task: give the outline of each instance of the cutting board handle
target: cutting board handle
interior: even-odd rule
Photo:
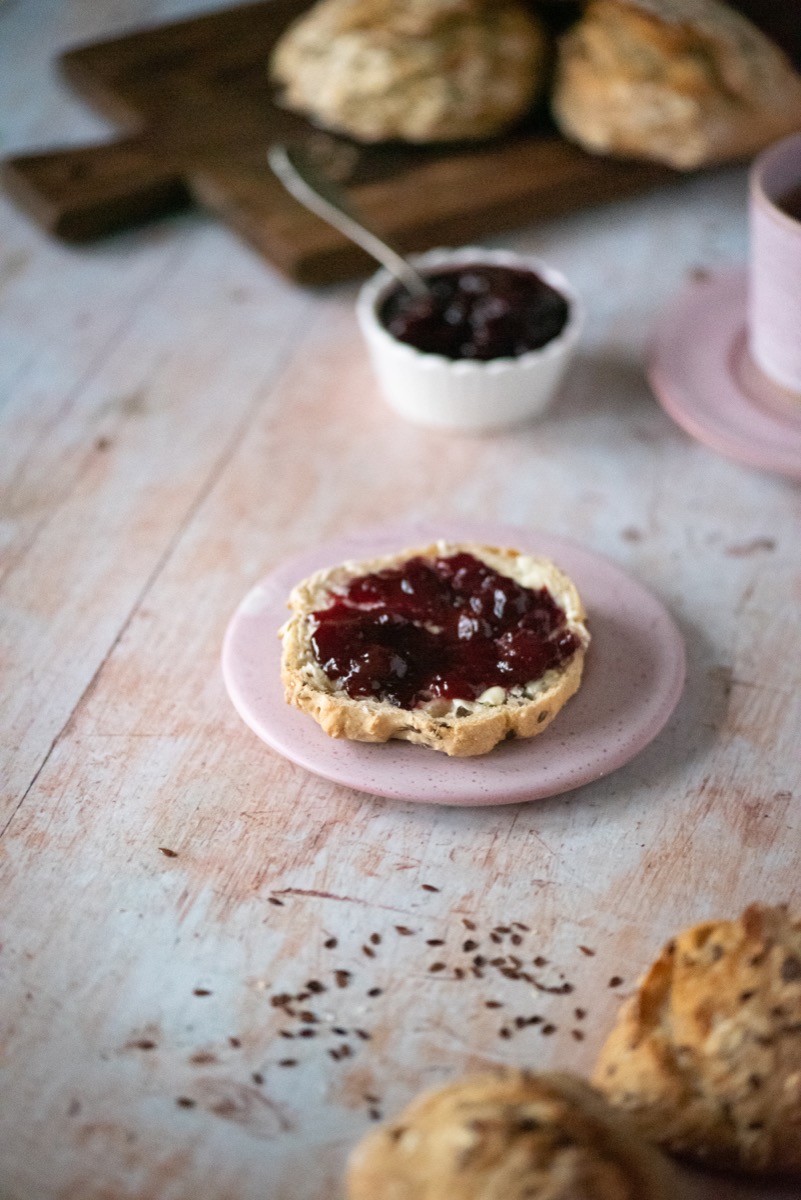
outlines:
[[[182,206],[189,202],[189,194],[178,169],[162,154],[156,157],[138,140],[131,139],[100,145],[11,157],[0,165],[0,177],[5,189],[28,214],[49,232],[67,241],[86,241]]]

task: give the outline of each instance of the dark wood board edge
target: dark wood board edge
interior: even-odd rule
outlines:
[[[371,224],[405,252],[421,251],[435,246],[464,244],[544,219],[632,195],[677,180],[677,173],[657,164],[600,160],[555,138],[549,143],[519,151],[510,146],[503,158],[514,175],[514,187],[499,188],[477,205],[472,187],[484,169],[474,157],[435,161],[388,179],[350,187],[349,196]],[[286,193],[263,162],[227,159],[197,168],[190,177],[190,188],[197,201],[227,223],[293,281],[315,286],[362,277],[376,268],[373,260],[331,227],[305,210]],[[548,157],[551,171],[558,162],[561,172],[552,185],[531,187],[542,158]]]

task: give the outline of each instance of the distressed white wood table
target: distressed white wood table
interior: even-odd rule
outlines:
[[[801,677],[799,486],[716,456],[672,425],[643,378],[644,345],[662,307],[694,270],[744,262],[746,173],[737,167],[689,179],[644,197],[519,231],[497,243],[539,253],[567,274],[584,295],[590,319],[580,355],[554,411],[542,424],[491,438],[446,437],[401,424],[379,401],[353,317],[354,286],[310,294],[284,281],[225,229],[193,213],[76,251],[50,241],[5,201],[0,205],[0,577],[2,740],[0,783],[0,1194],[8,1200],[328,1200],[338,1196],[343,1158],[359,1134],[422,1086],[490,1061],[589,1070],[618,1003],[666,937],[687,922],[736,913],[751,900],[801,902],[799,878]],[[327,783],[278,758],[240,723],[223,689],[218,656],[228,617],[252,584],[287,556],[366,524],[449,515],[541,527],[604,554],[654,591],[669,606],[687,641],[689,669],[685,694],[664,732],[622,770],[570,794],[526,806],[464,810],[389,802]],[[9,2],[0,7],[0,132],[2,153],[95,137],[103,127],[56,82],[50,61],[64,45],[121,31],[132,20],[127,3]],[[137,6],[137,22],[171,19],[205,5],[156,0]],[[542,991],[515,977],[514,954],[536,972]]]

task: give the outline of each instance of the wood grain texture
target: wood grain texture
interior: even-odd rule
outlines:
[[[111,144],[8,156],[1,169],[6,190],[42,227],[68,241],[83,242],[182,206],[192,196],[239,233],[290,277],[309,283],[325,283],[366,273],[371,260],[286,194],[265,163],[266,148],[273,140],[321,138],[307,122],[276,106],[265,68],[276,37],[305,5],[303,0],[265,0],[71,49],[59,59],[63,73],[77,91],[127,133],[126,139]],[[327,138],[329,154],[347,153],[352,162],[348,181],[353,199],[387,236],[395,237],[404,250],[421,250],[437,243],[456,244],[525,222],[646,189],[671,177],[667,169],[653,164],[614,162],[588,155],[553,134],[540,112],[512,135],[475,147],[357,147],[342,139]]]
[[[589,1070],[621,997],[675,928],[761,900],[801,902],[797,865],[801,818],[799,627],[799,488],[720,458],[680,433],[657,407],[642,378],[643,351],[654,320],[689,272],[742,260],[746,251],[745,172],[729,170],[521,229],[504,243],[542,255],[575,281],[590,314],[582,350],[553,412],[543,423],[492,438],[449,437],[400,423],[380,402],[355,323],[349,285],[312,296],[283,281],[224,228],[187,214],[80,252],[42,237],[9,204],[0,205],[0,608],[0,1072],[9,1102],[0,1106],[0,1195],[7,1200],[339,1200],[342,1162],[357,1136],[424,1086],[489,1061]],[[686,637],[690,668],[684,698],[661,736],[620,771],[561,798],[511,808],[463,810],[390,803],[326,783],[272,754],[238,721],[221,684],[218,653],[228,617],[252,583],[291,553],[365,525],[442,514],[501,520],[570,537],[616,560],[666,601]],[[14,113],[8,144],[25,145],[33,130],[65,116],[56,83],[22,70],[26,48],[57,44],[67,22],[72,36],[97,40],[120,24],[120,9],[43,3],[0,7],[0,110]],[[771,1200],[794,1192],[715,1182],[706,1194],[725,1200]],[[502,974],[514,954],[536,982]],[[475,975],[475,954],[508,960]],[[175,10],[154,0],[148,16],[174,19]],[[309,992],[288,1009],[272,998]]]

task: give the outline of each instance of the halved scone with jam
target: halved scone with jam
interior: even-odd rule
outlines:
[[[312,716],[329,736],[371,742],[402,739],[459,756],[481,755],[508,738],[533,736],[544,731],[579,686],[589,638],[582,601],[573,582],[552,561],[516,550],[469,543],[442,542],[367,561],[350,561],[315,573],[294,587],[288,602],[292,614],[282,629],[282,676],[287,701]]]

